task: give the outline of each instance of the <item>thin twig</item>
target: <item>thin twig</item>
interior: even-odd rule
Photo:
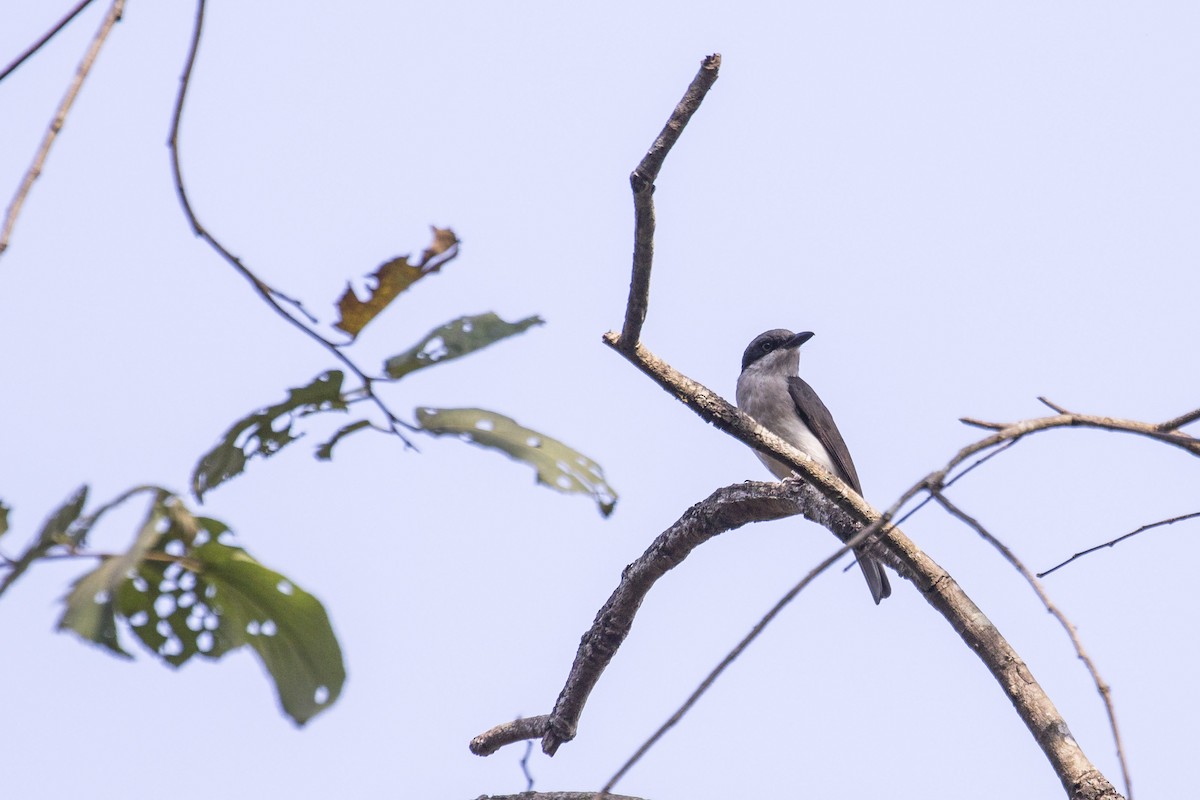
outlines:
[[[982,538],[998,550],[1001,554],[1026,580],[1049,613],[1053,615],[1067,633],[1078,657],[1084,664],[1101,698],[1106,711],[1124,783],[1126,800],[1133,800],[1131,780],[1112,701],[1110,687],[1102,679],[1094,663],[1084,649],[1076,628],[1050,600],[1038,580],[1015,555],[1011,550],[988,531],[976,520],[953,504],[942,492],[936,490],[931,493],[933,498],[950,514],[971,528]]]
[[[1037,577],[1042,578],[1052,573],[1082,557],[1105,548],[1110,548],[1123,541],[1151,529],[1176,523],[1200,517],[1200,512],[1191,513],[1143,525],[1135,530],[1124,534],[1110,541],[1100,544],[1077,553],[1064,561],[1043,572],[1038,573]]]
[[[94,0],[83,0],[56,23],[51,29],[11,62],[10,64],[0,71],[0,82],[6,78],[40,49],[44,46],[90,4]]]
[[[534,779],[529,769],[529,763],[533,750],[533,744],[532,740],[527,740],[524,754],[519,762],[524,776],[527,782],[526,792],[532,792],[534,785]]]
[[[1016,444],[1018,440],[1014,439],[1006,442],[980,458],[945,483],[943,488],[948,488],[975,469]],[[932,495],[927,495],[920,503],[895,522],[895,526],[900,526],[927,504],[933,500]]]
[[[622,335],[625,346],[631,347],[637,344],[647,314],[650,276],[652,266],[655,219],[653,200],[654,183],[666,157],[717,78],[721,61],[721,54],[713,54],[703,59],[700,69],[659,135],[630,177],[635,209],[635,226],[633,264],[630,289]]]
[[[958,421],[969,426],[990,430],[1000,430],[1007,426],[1003,423],[999,423],[989,422],[969,417],[962,417]]]
[[[285,310],[279,301],[287,302],[312,320],[299,303],[279,293],[260,279],[203,227],[194,212],[183,181],[179,150],[180,129],[186,96],[202,36],[206,0],[198,0],[194,29],[174,108],[168,145],[170,150],[172,171],[175,188],[185,214],[195,233],[208,244],[228,263],[249,282],[260,298],[285,320],[308,336],[330,353],[361,381],[365,392],[384,415],[391,433],[399,438],[407,448],[417,449],[401,429],[416,432],[420,429],[400,419],[373,390],[373,380],[335,344]]]
[[[35,155],[33,160],[7,210],[3,227],[0,231],[0,255],[7,249],[16,219],[34,183],[40,175],[52,145],[65,123],[66,117],[73,104],[101,49],[115,24],[121,17],[126,0],[115,0],[88,47]]]
[[[1069,414],[1069,412],[1062,407],[1054,403],[1045,397],[1043,396],[1038,396],[1037,400],[1059,414]]]

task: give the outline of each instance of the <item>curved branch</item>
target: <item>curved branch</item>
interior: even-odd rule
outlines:
[[[721,533],[739,528],[748,523],[781,518],[801,513],[810,518],[826,519],[827,504],[812,488],[800,482],[792,481],[781,483],[748,482],[719,489],[703,501],[688,509],[679,520],[658,536],[642,555],[623,570],[620,583],[598,612],[592,626],[583,636],[566,682],[548,718],[542,740],[542,750],[553,756],[562,744],[575,738],[579,719],[589,695],[632,627],[633,620],[643,600],[658,579],[678,565],[697,547]],[[838,529],[856,532],[849,517],[843,514],[837,519]]]
[[[870,525],[861,528],[839,548],[812,569],[779,600],[705,678],[684,702],[626,761],[602,788],[601,793],[608,792],[691,708],[715,682],[728,666],[732,664],[799,593],[821,574],[874,533],[878,526]],[[805,502],[798,506],[798,511],[811,519],[808,514],[825,501],[815,490],[799,481],[790,479],[780,484],[764,484],[771,492],[778,488],[799,487],[798,491],[812,493],[816,505]],[[839,537],[844,536],[844,532],[838,532]]]
[[[622,334],[607,333],[603,340],[702,418],[756,450],[788,464],[805,483],[797,490],[815,498],[804,515],[835,532],[843,541],[862,539],[872,554],[897,569],[951,625],[993,675],[1049,761],[1070,798],[1117,798],[1117,791],[1086,757],[1051,701],[1017,653],[950,575],[889,523],[900,508],[920,492],[940,493],[950,471],[972,455],[1016,440],[1032,432],[1067,425],[1129,431],[1161,440],[1200,456],[1200,446],[1189,437],[1170,431],[1193,418],[1183,417],[1161,426],[1073,414],[1007,425],[967,421],[998,432],[960,451],[943,470],[932,474],[905,493],[887,512],[880,514],[841,481],[700,384],[683,375],[642,347],[639,337],[647,306],[653,228],[652,181],[640,180],[636,169],[632,177],[637,222],[633,280]],[[657,578],[684,559],[689,551],[719,532],[758,519],[773,519],[780,514],[780,497],[765,505],[744,503],[724,493],[754,491],[754,484],[724,488],[689,511],[623,573],[621,584],[601,609],[591,629],[583,636],[571,673],[546,724],[542,749],[550,754],[575,735],[580,712],[599,675],[627,635],[642,598]],[[772,486],[787,491],[796,482],[786,481]],[[655,174],[662,160],[654,161]]]
[[[980,451],[1039,430],[1067,426],[1093,427],[1134,432],[1194,451],[1196,441],[1180,434],[1166,434],[1145,423],[1082,415],[1065,415],[1004,426],[1001,431],[959,452],[946,467],[910,489],[885,515],[879,513],[848,487],[795,448],[770,433],[714,393],[670,367],[639,344],[627,350],[619,346],[619,335],[609,332],[603,340],[705,420],[753,448],[786,463],[825,498],[830,511],[841,509],[857,523],[882,527],[877,539],[866,545],[876,557],[894,567],[920,590],[928,603],[942,615],[993,675],[1053,767],[1069,796],[1095,798],[1120,796],[1082,751],[1057,709],[1015,650],[947,572],[895,527],[885,527],[897,508],[922,490],[943,486],[949,470]],[[834,531],[833,526],[814,519]]]
[[[362,382],[364,392],[387,419],[390,432],[399,438],[407,448],[417,449],[400,428],[415,432],[418,428],[401,420],[374,391],[372,379],[334,343],[284,309],[280,301],[286,302],[311,321],[312,317],[305,311],[300,303],[275,290],[259,278],[202,226],[193,209],[183,181],[179,151],[180,130],[184,106],[203,31],[206,0],[198,0],[194,29],[173,113],[168,145],[170,150],[173,181],[184,212],[194,232],[250,283],[261,299],[286,321],[312,339],[330,353]]]
[[[1015,568],[1028,583],[1048,612],[1060,623],[1070,640],[1078,658],[1082,661],[1091,678],[1104,705],[1115,746],[1127,798],[1132,798],[1132,784],[1112,700],[1110,687],[1101,677],[1095,664],[1084,648],[1076,628],[1051,601],[1038,580],[1007,546],[990,533],[976,519],[962,511],[939,491],[934,490],[929,495],[950,514],[965,524],[1000,552],[1003,557]]]
[[[549,715],[541,715],[534,717],[523,717],[510,722],[500,724],[477,736],[471,741],[469,748],[472,753],[479,756],[488,756],[504,746],[520,741],[524,741],[542,737],[546,731]]]

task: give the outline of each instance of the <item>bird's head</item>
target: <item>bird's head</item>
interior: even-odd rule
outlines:
[[[742,365],[743,371],[753,366],[766,371],[787,370],[794,375],[797,371],[800,346],[815,335],[811,332],[794,333],[786,329],[773,329],[758,335],[748,346],[743,354]]]

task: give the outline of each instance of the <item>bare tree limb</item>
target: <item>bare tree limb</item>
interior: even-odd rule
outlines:
[[[703,59],[700,69],[654,143],[630,176],[635,208],[635,224],[633,266],[622,339],[630,347],[638,342],[648,307],[649,283],[653,257],[653,240],[655,229],[655,218],[653,202],[654,185],[664,160],[717,78],[721,61],[721,54],[713,54]]]
[[[498,725],[472,739],[469,748],[473,754],[481,756],[490,755],[505,745],[541,737],[545,732],[550,715],[541,715],[534,717],[524,717]]]
[[[1143,525],[1133,531],[1129,532],[1109,541],[1076,553],[1069,558],[1045,571],[1036,574],[1038,578],[1042,578],[1052,573],[1082,557],[1106,548],[1110,548],[1123,541],[1148,530],[1200,517],[1199,511]]]
[[[705,678],[685,701],[635,752],[608,781],[602,789],[602,793],[610,791],[616,784],[695,704],[714,683],[727,667],[732,664],[799,593],[821,574],[873,533],[877,525],[862,527],[857,533],[815,567],[779,600]],[[811,492],[815,505],[802,504],[796,509],[800,513],[805,513],[805,508],[813,509],[824,502],[816,491],[802,482],[790,479],[780,484],[764,484],[772,491],[777,487],[799,487],[798,492]]]
[[[1074,413],[1064,413],[1056,416],[1030,419],[1014,423],[993,423],[970,418],[960,419],[964,424],[996,431],[993,435],[972,444],[960,451],[939,474],[944,478],[947,472],[976,453],[996,446],[1007,441],[1021,438],[1030,434],[1061,427],[1078,427],[1136,434],[1160,441],[1182,449],[1192,455],[1200,456],[1200,441],[1184,433],[1157,424],[1125,419]]]
[[[828,522],[831,514],[837,517],[837,529],[849,538],[858,530],[849,516],[830,507],[813,488],[795,480],[782,483],[747,482],[722,488],[685,512],[681,518],[657,537],[642,555],[623,570],[620,583],[598,612],[592,625],[582,638],[568,677],[548,719],[542,742],[543,751],[553,756],[562,744],[574,738],[580,716],[589,695],[632,627],[633,620],[643,600],[658,579],[682,562],[694,549],[715,536],[751,522],[782,518],[799,513]]]
[[[930,494],[947,512],[964,523],[1000,552],[1003,557],[1017,570],[1028,583],[1049,613],[1059,622],[1067,634],[1079,659],[1083,662],[1101,698],[1106,711],[1122,775],[1127,800],[1133,800],[1131,779],[1111,697],[1110,687],[1101,677],[1094,663],[1083,647],[1076,628],[1051,601],[1038,580],[1024,565],[1009,548],[988,531],[975,519],[961,510],[940,491],[935,490]]]
[[[7,210],[3,226],[0,230],[0,255],[6,250],[18,215],[34,183],[40,175],[52,145],[63,127],[68,114],[103,45],[106,41],[112,29],[122,16],[125,0],[115,0],[88,47],[35,155],[33,161],[24,176]],[[13,69],[27,56],[23,56],[4,73]],[[68,17],[60,26],[65,25],[79,8]],[[46,36],[46,40],[57,32],[57,28]]]

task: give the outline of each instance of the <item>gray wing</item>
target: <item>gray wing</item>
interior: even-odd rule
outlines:
[[[809,429],[829,453],[842,479],[861,495],[862,491],[858,476],[847,447],[829,411],[812,388],[799,377],[790,377],[789,382],[789,391],[797,411]],[[856,548],[856,557],[867,581],[875,603],[879,604],[881,600],[891,595],[890,582],[881,565],[861,548]]]
[[[789,382],[789,391],[798,413],[804,422],[829,453],[838,469],[839,477],[861,495],[862,491],[856,470],[847,447],[829,411],[811,386],[799,377],[790,377]]]

